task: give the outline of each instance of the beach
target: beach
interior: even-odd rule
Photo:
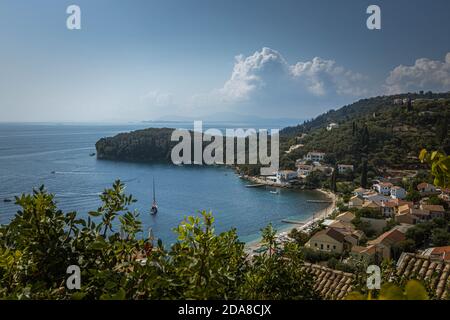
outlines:
[[[296,229],[299,231],[308,232],[314,224],[321,220],[325,219],[331,215],[336,207],[336,195],[330,191],[322,189],[315,189],[324,194],[329,198],[331,202],[328,207],[323,209],[316,212],[310,217],[304,221],[286,226],[287,227],[277,230],[277,239],[286,239],[288,234],[294,229]],[[261,239],[252,241],[245,243],[245,250],[250,256],[255,254],[254,250],[260,249],[261,245]]]

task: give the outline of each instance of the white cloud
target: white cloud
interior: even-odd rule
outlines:
[[[307,95],[315,97],[322,97],[330,95],[351,96],[360,96],[366,94],[366,90],[360,87],[361,81],[366,79],[364,76],[346,69],[332,60],[327,60],[317,57],[305,62],[298,62],[291,66],[278,51],[268,48],[264,48],[245,58],[243,55],[237,56],[231,77],[218,92],[224,101],[231,102],[237,102],[248,101],[261,95],[265,97],[272,95],[296,96]]]
[[[386,80],[385,88],[388,94],[392,94],[416,91],[421,90],[428,90],[445,92],[450,90],[450,51],[446,56],[444,61],[434,60],[423,58],[416,60],[414,66],[398,66],[391,71],[389,76]]]
[[[281,55],[281,54],[276,51],[269,48],[263,48],[260,52],[256,52],[252,55],[247,57],[240,55],[235,57],[236,60],[231,77],[219,91],[223,96],[225,100],[237,101],[246,100],[256,91],[267,86],[267,81],[271,80],[270,78],[282,76],[289,72],[289,68],[287,63]]]
[[[343,95],[360,96],[366,94],[367,90],[358,86],[360,81],[366,80],[366,77],[358,73],[348,70],[341,66],[338,66],[334,60],[325,60],[315,56],[311,61],[303,62],[299,62],[291,67],[291,72],[294,77],[303,81],[309,91],[313,94],[318,96],[322,96],[328,93],[335,93],[339,95]]]

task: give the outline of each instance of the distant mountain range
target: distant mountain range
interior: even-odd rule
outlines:
[[[175,122],[173,123],[182,122],[192,122],[198,120],[206,122],[218,122],[222,123],[225,122],[240,123],[263,124],[278,124],[281,126],[289,126],[301,124],[305,121],[305,119],[287,118],[289,117],[277,118],[266,118],[253,115],[244,115],[236,113],[230,112],[220,112],[207,115],[195,117],[175,115],[164,116],[153,120],[147,121],[143,121],[144,123],[163,122]]]

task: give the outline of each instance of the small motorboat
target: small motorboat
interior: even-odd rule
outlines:
[[[96,153],[90,153],[89,155],[92,157],[96,155]]]
[[[6,197],[3,201],[3,202],[8,203],[12,202],[12,200],[7,198]]]
[[[156,215],[158,212],[158,206],[156,201],[155,190],[155,183],[153,178],[153,199],[152,206],[150,210],[151,215]]]
[[[271,190],[270,193],[273,194],[279,194],[280,193],[279,190]]]

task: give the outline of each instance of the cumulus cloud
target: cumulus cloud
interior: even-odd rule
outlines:
[[[416,60],[414,66],[398,66],[391,71],[389,76],[386,80],[385,88],[388,94],[393,94],[423,90],[428,90],[444,92],[450,91],[450,52],[447,53],[444,61],[434,60],[423,58]]]
[[[366,94],[367,90],[359,86],[366,77],[340,66],[333,60],[328,60],[315,57],[310,61],[300,62],[290,65],[279,52],[269,48],[264,48],[247,57],[241,55],[237,56],[233,70],[230,78],[219,91],[224,101],[233,102],[248,101],[259,97],[278,96],[287,96],[291,98],[307,95],[314,97],[322,97],[331,95],[350,96],[360,96]]]
[[[290,68],[294,78],[302,80],[310,92],[318,96],[322,96],[332,92],[341,95],[361,96],[367,93],[367,89],[359,87],[359,83],[367,79],[366,77],[358,73],[348,70],[341,66],[338,66],[334,60],[325,60],[315,56],[311,61],[303,62],[299,62]]]

